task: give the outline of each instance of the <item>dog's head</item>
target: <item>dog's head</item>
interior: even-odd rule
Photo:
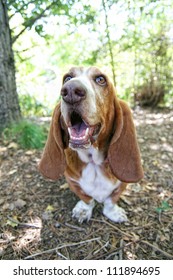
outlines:
[[[62,100],[61,101],[61,111],[63,119],[68,130],[69,138],[69,146],[73,149],[89,148],[98,138],[99,134],[105,130],[105,126],[110,123],[109,119],[114,119],[114,108],[113,110],[115,95],[113,86],[108,77],[104,74],[96,67],[84,68],[76,68],[74,67],[69,70],[69,72],[63,76],[63,85],[61,91]],[[111,126],[113,125],[111,122]]]

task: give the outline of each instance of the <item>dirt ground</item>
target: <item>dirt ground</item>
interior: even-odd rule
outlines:
[[[97,204],[94,210],[93,217],[89,222],[81,224],[71,217],[71,212],[78,199],[67,187],[63,178],[57,182],[52,182],[43,178],[37,171],[37,165],[41,155],[41,151],[30,150],[28,151],[19,149],[15,143],[1,143],[0,148],[1,155],[0,162],[1,167],[0,198],[0,259],[44,259],[48,260],[59,259],[97,259],[105,259],[109,260],[116,259],[132,259],[149,260],[173,259],[173,112],[166,109],[151,111],[152,110],[135,109],[134,116],[141,151],[145,175],[141,182],[129,185],[127,190],[122,196],[119,203],[127,212],[129,221],[123,224],[116,224],[111,222],[102,215],[102,205]]]

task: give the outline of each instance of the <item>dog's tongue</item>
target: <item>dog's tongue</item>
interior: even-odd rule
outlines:
[[[84,122],[76,124],[69,128],[69,132],[71,140],[72,139],[79,140],[83,140],[88,137],[89,127],[88,129],[87,125]]]

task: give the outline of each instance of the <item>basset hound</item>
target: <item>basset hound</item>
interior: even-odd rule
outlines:
[[[80,199],[72,211],[72,216],[78,219],[80,223],[91,218],[93,209],[96,201],[103,204],[103,214],[112,221],[120,223],[128,220],[125,211],[116,204],[121,194],[125,189],[128,183],[139,181],[143,176],[143,170],[141,164],[140,153],[137,141],[135,129],[130,108],[125,102],[118,99],[113,85],[108,76],[95,67],[83,68],[85,67],[73,67],[69,71],[63,78],[63,84],[61,90],[61,101],[56,107],[53,114],[50,130],[48,137],[39,166],[40,172],[46,177],[53,180],[57,180],[60,176],[64,174],[70,188]]]

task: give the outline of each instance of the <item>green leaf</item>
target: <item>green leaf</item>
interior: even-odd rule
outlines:
[[[17,227],[19,222],[18,221],[16,216],[12,216],[14,217],[12,219],[8,219],[6,224],[14,228]]]
[[[54,207],[52,205],[48,205],[46,209],[46,212],[53,212],[54,211]]]
[[[161,206],[157,208],[156,207],[156,212],[161,213],[161,212],[166,211],[170,209],[170,206],[168,202],[164,200],[163,202],[162,200]]]

